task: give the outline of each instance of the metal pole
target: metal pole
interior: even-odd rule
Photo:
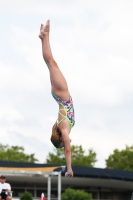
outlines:
[[[58,200],[61,200],[61,172],[62,171],[58,172]]]
[[[48,184],[47,188],[48,186],[48,191],[47,200],[50,200],[51,196],[51,176],[48,176]]]
[[[133,200],[133,194],[132,192],[131,200]]]
[[[34,184],[34,197],[36,198],[37,197],[36,188],[36,184]]]
[[[98,196],[98,200],[100,200],[100,188],[98,188],[98,194],[97,192]]]

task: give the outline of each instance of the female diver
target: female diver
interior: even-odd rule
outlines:
[[[70,144],[71,140],[69,137],[70,132],[75,123],[73,102],[68,89],[67,83],[63,75],[53,57],[52,52],[50,46],[49,38],[50,26],[50,21],[48,20],[45,26],[41,23],[39,38],[41,39],[42,45],[42,52],[44,60],[49,69],[51,85],[51,90],[53,98],[56,100],[59,105],[58,119],[57,120],[53,126],[52,129],[51,141],[56,148],[60,148],[64,147],[64,153],[66,161],[67,168],[67,172],[65,174],[66,177],[70,177],[73,176],[73,173],[71,165],[71,149]]]

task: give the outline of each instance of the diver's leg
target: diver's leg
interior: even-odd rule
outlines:
[[[63,75],[54,59],[52,53],[50,46],[49,37],[50,23],[49,19],[44,27],[43,23],[40,28],[40,32],[39,36],[42,42],[42,49],[43,57],[48,67],[50,74],[51,83],[51,87],[52,93],[53,93],[59,97],[63,100],[67,100],[71,97],[70,96],[68,89],[67,83]]]

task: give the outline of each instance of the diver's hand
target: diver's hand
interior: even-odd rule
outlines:
[[[73,177],[73,171],[69,171],[65,173],[65,177]]]

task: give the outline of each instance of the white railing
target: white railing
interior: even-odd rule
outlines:
[[[20,200],[20,198],[16,197],[12,197],[12,200]],[[33,198],[33,200],[40,200],[39,196],[38,198]],[[52,198],[49,200],[58,200],[58,198]],[[47,198],[46,197],[46,199],[47,199]]]
[[[20,198],[16,197],[12,197],[12,200],[20,200]],[[114,200],[112,199],[91,199],[94,200]],[[33,200],[40,200],[39,196],[38,198],[33,198]],[[58,200],[58,198],[52,198],[49,200]],[[47,200],[47,197],[46,198]]]
[[[15,197],[17,198],[13,197],[12,200],[20,200],[20,198],[19,198]],[[58,200],[58,198],[52,198],[49,200]],[[33,200],[40,200],[40,198],[33,198]],[[46,197],[46,199],[47,199],[47,198]]]

